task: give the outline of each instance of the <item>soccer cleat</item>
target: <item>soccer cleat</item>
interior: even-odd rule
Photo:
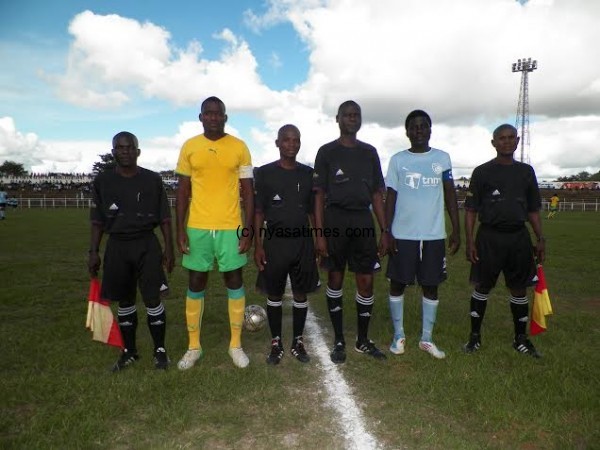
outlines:
[[[397,337],[395,335],[389,349],[391,353],[398,355],[404,354],[405,350],[405,338],[403,337]]]
[[[330,356],[331,361],[336,364],[344,363],[346,359],[345,342],[341,341],[340,341],[335,344],[331,353]]]
[[[463,349],[465,353],[473,353],[479,350],[479,349],[481,345],[481,337],[479,333],[471,333],[469,337],[469,341],[465,344],[464,343]]]
[[[111,370],[113,372],[118,372],[126,368],[134,363],[139,359],[139,355],[134,352],[129,353],[127,349],[122,351],[122,352],[118,360],[116,361]]]
[[[310,358],[307,353],[304,346],[302,335],[294,340],[294,343],[291,348],[291,353],[299,362],[306,363],[310,361]]]
[[[169,367],[170,361],[166,353],[166,350],[162,347],[160,347],[155,350],[154,355],[154,360],[155,368],[161,370],[165,370]]]
[[[513,348],[517,351],[521,353],[529,355],[535,358],[541,358],[542,355],[536,350],[534,346],[525,334],[520,334],[515,337],[513,344]]]
[[[277,339],[272,339],[270,352],[266,360],[267,363],[273,365],[277,365],[282,358],[284,353],[284,349],[280,339],[276,338]]]
[[[249,359],[241,347],[234,348],[230,348],[228,352],[233,361],[234,365],[240,368],[246,368],[249,364]]]
[[[427,352],[437,359],[444,359],[446,355],[443,351],[439,350],[436,345],[432,342],[420,341],[419,344],[419,349],[420,349]]]
[[[192,368],[195,364],[203,355],[203,351],[200,349],[188,349],[181,359],[180,359],[177,365],[179,370],[186,370]]]
[[[362,343],[356,342],[355,349],[356,352],[363,353],[371,356],[378,360],[383,360],[387,359],[386,355],[380,350],[376,347],[373,341],[368,340]]]

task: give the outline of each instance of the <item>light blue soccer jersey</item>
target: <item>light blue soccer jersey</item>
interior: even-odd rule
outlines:
[[[439,149],[432,148],[426,153],[414,153],[407,150],[401,151],[395,154],[390,161],[386,178],[386,186],[393,189],[397,192],[395,211],[391,231],[395,239],[417,240],[437,240],[446,238],[445,222],[443,180],[452,180],[451,161],[449,154]]]
[[[0,203],[6,203],[7,201],[7,193],[4,191],[0,190]]]

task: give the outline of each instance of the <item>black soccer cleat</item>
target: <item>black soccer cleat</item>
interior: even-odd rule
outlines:
[[[304,346],[302,336],[298,336],[300,337],[295,338],[293,344],[291,348],[291,353],[299,362],[306,363],[310,361],[310,357],[308,355]]]
[[[481,345],[481,337],[480,333],[471,333],[469,337],[469,341],[465,344],[464,343],[463,349],[465,353],[473,353],[479,350],[479,349]]]
[[[369,340],[361,343],[357,341],[355,347],[355,351],[357,352],[366,354],[378,360],[383,360],[387,359],[386,355],[380,350],[376,347],[373,341]]]
[[[126,349],[124,349],[121,354],[119,358],[115,363],[111,369],[112,372],[118,372],[125,369],[133,364],[139,359],[139,355],[135,352],[130,352]]]
[[[266,359],[267,364],[275,365],[279,364],[284,354],[284,349],[280,339],[276,338],[277,339],[272,339],[270,352]]]
[[[535,358],[541,358],[542,356],[535,348],[534,346],[525,334],[520,334],[515,337],[513,344],[513,348],[517,351],[524,354],[531,356]]]
[[[331,353],[330,356],[331,361],[336,364],[340,364],[345,362],[346,360],[345,342],[341,341],[340,341],[335,344]]]
[[[162,347],[160,347],[155,350],[154,355],[154,360],[155,368],[161,370],[165,370],[169,367],[170,361],[166,353],[166,350]]]

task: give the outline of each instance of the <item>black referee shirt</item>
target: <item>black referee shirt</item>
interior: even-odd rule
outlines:
[[[521,228],[528,219],[528,213],[538,211],[541,207],[541,198],[534,170],[530,165],[516,161],[510,165],[503,165],[491,160],[475,168],[471,178],[468,192],[465,201],[465,208],[477,211],[481,224],[490,226],[496,229],[510,231]]]
[[[105,232],[121,239],[132,239],[152,231],[158,225],[172,216],[160,174],[140,167],[137,174],[132,177],[125,177],[112,170],[100,174],[93,180],[92,187],[93,204],[90,213],[91,222],[102,224]]]
[[[313,192],[312,188],[313,176],[313,169],[308,166],[298,163],[294,169],[286,169],[280,166],[279,160],[257,168],[255,175],[255,209],[264,213],[268,228],[273,230],[300,229],[309,225],[308,216],[313,210]]]
[[[321,147],[317,154],[315,164],[314,186],[323,190],[326,194],[326,206],[336,206],[350,210],[361,210],[368,209],[372,201],[372,196],[374,192],[385,189],[385,184],[378,155],[376,149],[369,144],[359,141],[355,147],[345,147],[336,140]]]

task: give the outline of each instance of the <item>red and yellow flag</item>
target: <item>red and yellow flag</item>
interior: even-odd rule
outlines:
[[[535,292],[532,309],[532,317],[530,325],[530,335],[536,335],[546,331],[547,327],[546,320],[546,316],[554,314],[553,313],[547,288],[546,281],[542,265],[538,263],[537,268],[537,274],[538,280],[535,288]]]
[[[100,298],[100,283],[98,278],[91,278],[88,296],[88,309],[87,314],[86,327],[92,331],[92,338],[97,341],[121,348],[124,348],[124,345],[118,324],[113,315],[108,301]]]

